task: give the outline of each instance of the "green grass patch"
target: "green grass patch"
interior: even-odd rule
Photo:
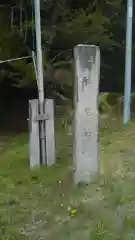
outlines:
[[[8,137],[0,150],[0,239],[5,240],[21,240],[30,239],[34,240],[41,239],[50,240],[54,239],[65,240],[96,240],[135,239],[135,189],[134,185],[135,175],[134,173],[135,169],[135,122],[133,122],[127,127],[121,127],[121,120],[112,118],[103,122],[100,126],[100,149],[101,171],[99,178],[87,186],[74,186],[72,176],[72,138],[62,131],[61,127],[57,125],[57,165],[51,168],[41,167],[41,170],[36,169],[32,171],[29,169],[28,154],[28,136],[24,134]]]

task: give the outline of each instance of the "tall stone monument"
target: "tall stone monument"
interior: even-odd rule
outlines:
[[[83,182],[85,183],[89,183],[93,175],[99,173],[99,163],[98,154],[99,156],[98,147],[98,106],[99,87],[100,69],[100,51],[98,47],[93,45],[77,45],[74,49],[75,70],[74,103],[75,110],[74,117],[74,136],[73,151],[74,165],[75,169],[74,176],[75,183]]]

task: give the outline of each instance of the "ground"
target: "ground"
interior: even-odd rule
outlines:
[[[16,136],[1,136],[0,153],[0,240],[23,240],[27,239],[34,240],[41,239],[50,240],[54,239],[63,240],[122,240],[135,239],[135,186],[134,182],[135,178],[135,146],[135,120],[126,127],[122,127],[120,120],[111,117],[111,119],[104,121],[100,127],[100,158],[101,168],[100,175],[90,184],[86,186],[82,185],[74,186],[72,179],[72,145],[71,136],[61,130],[60,126],[57,126],[57,165],[51,168],[47,168],[43,167],[39,170],[30,171],[28,164],[28,137],[26,133]]]

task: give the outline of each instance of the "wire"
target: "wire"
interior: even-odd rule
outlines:
[[[23,30],[23,22],[22,24],[23,20],[23,13],[24,11],[25,19],[25,23],[24,38],[24,42],[26,42],[27,38],[27,29],[28,31],[27,27],[28,29],[27,24],[28,26],[27,21],[28,23],[27,18],[27,12],[25,8],[23,8],[23,0],[19,0],[21,1],[20,4],[20,35],[22,38]]]
[[[34,2],[35,1],[31,0],[32,12],[32,34],[33,48],[33,52],[35,49],[35,27],[34,14]]]
[[[23,34],[23,27],[22,23],[23,19],[23,0],[21,0],[20,3],[20,36],[24,35]]]
[[[11,7],[11,30],[13,30],[14,17],[14,7]]]
[[[20,7],[16,6],[16,5],[12,7],[11,8],[11,30],[13,30],[14,20],[15,11],[14,10],[19,8],[20,12],[20,37],[22,37],[23,31],[23,23],[22,25],[23,19],[23,13],[24,11],[25,19],[25,27],[24,38],[24,42],[26,42],[27,38],[28,24],[27,13],[26,9],[23,8],[23,0],[21,0]]]
[[[69,50],[61,52],[60,52],[57,54],[55,56],[51,61],[52,64],[56,59],[58,57],[68,52],[72,52],[73,50],[74,49],[69,49]]]
[[[27,21],[28,23],[27,16],[27,12],[28,11],[24,10],[25,18],[25,23],[26,21],[25,28],[26,26],[25,31],[25,37],[24,38],[26,43],[27,37],[28,26]]]

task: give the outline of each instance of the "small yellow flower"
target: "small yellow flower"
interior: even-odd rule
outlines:
[[[75,210],[74,208],[71,212],[72,215],[75,215],[77,212],[76,208]]]

